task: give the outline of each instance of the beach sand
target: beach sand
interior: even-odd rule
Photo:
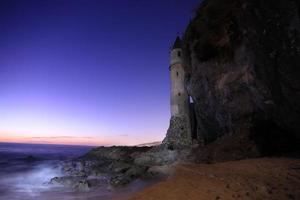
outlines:
[[[173,169],[174,171],[167,180],[161,182],[143,190],[135,194],[130,200],[220,200],[243,199],[248,200],[252,199],[261,200],[271,199],[282,200],[295,200],[300,199],[300,159],[270,158],[263,158],[259,159],[252,159],[212,164],[177,165]]]

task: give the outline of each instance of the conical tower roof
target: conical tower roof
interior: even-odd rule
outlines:
[[[172,48],[172,49],[181,48],[182,46],[182,41],[179,36],[177,36]]]

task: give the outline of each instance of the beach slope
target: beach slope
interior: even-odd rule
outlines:
[[[204,164],[178,165],[173,168],[173,172],[168,179],[144,190],[136,194],[129,200],[216,200],[243,199],[247,200],[254,199],[270,199],[287,200],[300,199],[300,159],[266,158],[226,162],[214,164]]]

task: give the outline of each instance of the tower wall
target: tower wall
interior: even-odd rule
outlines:
[[[188,117],[189,115],[189,98],[187,92],[185,88],[185,72],[181,56],[182,54],[181,49],[173,49],[171,53],[170,71],[171,87],[171,99],[171,116],[176,116],[178,117],[187,115]]]

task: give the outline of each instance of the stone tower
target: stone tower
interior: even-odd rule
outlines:
[[[187,115],[189,115],[189,98],[187,92],[185,88],[185,71],[182,58],[181,39],[177,37],[175,42],[171,51],[170,66],[169,71],[170,69],[171,89],[171,117],[181,117]]]
[[[171,93],[171,116],[170,125],[168,130],[167,135],[163,142],[165,144],[171,149],[175,149],[184,146],[190,146],[192,142],[191,127],[190,117],[189,110],[190,106],[188,93],[185,87],[185,70],[182,55],[181,41],[180,37],[177,37],[172,48],[170,57],[170,64],[169,71],[170,69],[171,89],[170,87]]]

